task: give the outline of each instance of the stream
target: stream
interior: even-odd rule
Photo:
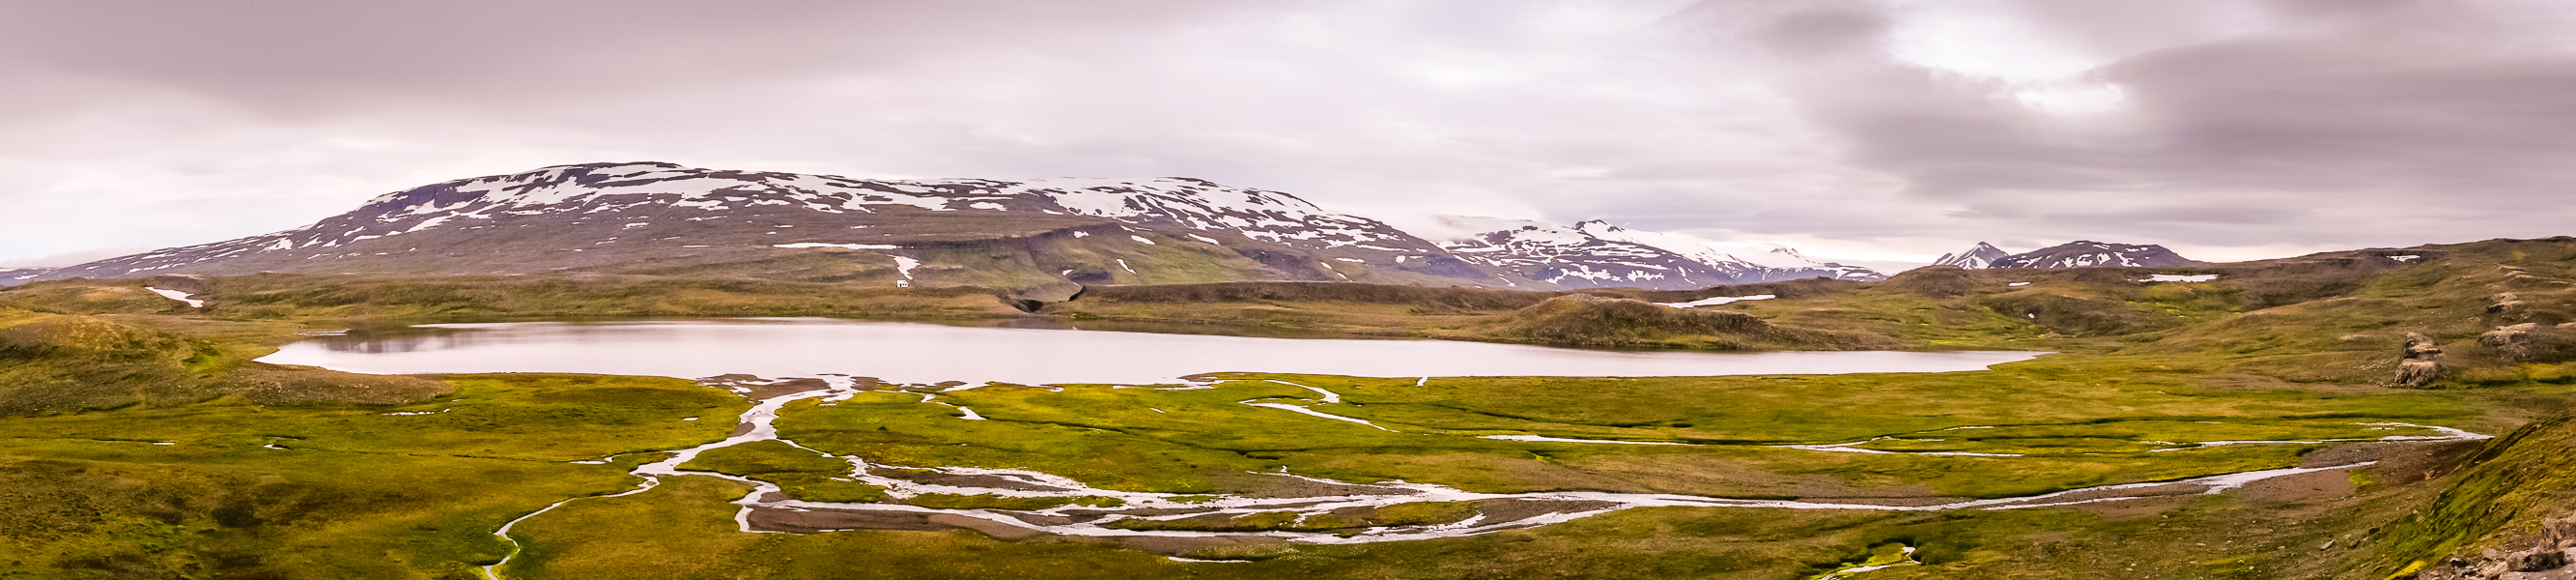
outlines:
[[[2367,466],[2375,462],[2251,471],[2171,481],[2105,485],[2023,497],[1963,500],[1926,505],[1897,505],[1819,501],[1741,499],[1687,495],[1598,492],[1477,493],[1434,484],[1400,482],[1353,484],[1280,472],[1263,474],[1351,490],[1343,494],[1290,497],[1251,497],[1102,490],[1062,476],[1024,470],[954,467],[928,467],[942,474],[975,476],[995,484],[989,487],[925,483],[871,473],[872,468],[915,470],[921,468],[870,463],[857,457],[831,455],[779,437],[773,424],[782,408],[793,400],[818,399],[826,405],[868,391],[868,382],[845,374],[820,375],[825,388],[764,398],[738,418],[751,428],[719,441],[668,453],[668,457],[630,470],[645,481],[637,489],[603,497],[620,497],[653,489],[665,475],[715,477],[751,484],[754,490],[737,500],[736,527],[744,533],[821,532],[864,527],[781,530],[762,524],[764,513],[792,512],[812,519],[815,515],[885,513],[959,517],[948,525],[988,532],[1105,537],[1261,537],[1316,544],[1348,544],[1462,537],[1563,522],[1629,509],[1648,507],[1713,507],[1926,512],[1971,509],[1999,510],[2062,506],[2166,496],[2219,493],[2271,478]],[[888,503],[830,503],[789,499],[776,484],[745,477],[679,468],[709,450],[773,439],[851,464],[850,480],[885,488],[887,496],[898,499],[930,494],[1055,498],[1106,497],[1125,502],[1117,507],[1065,506],[1035,510],[947,509]],[[1304,518],[1350,508],[1378,508],[1409,503],[1491,501],[1496,499],[1549,505],[1514,516],[1490,518],[1481,513],[1452,523],[1366,528],[1351,534],[1279,530],[1229,531],[1135,530],[1104,525],[1124,520],[1175,520],[1219,514],[1236,515],[1294,510]],[[2452,428],[2369,422],[2378,426],[2420,428],[2435,433],[2332,441],[2464,441],[2490,437]],[[1337,416],[1272,399],[1241,403],[1384,428],[1361,419]],[[1667,442],[1568,439],[1533,436],[1487,436],[1498,439],[1619,444],[1676,444]],[[1820,445],[1777,445],[1773,447],[1829,452],[1900,453],[1849,448],[1862,442]],[[580,498],[572,498],[518,518],[495,532],[506,540],[515,524]],[[1316,405],[1340,400],[1338,394],[1318,387],[1269,380],[1317,392]],[[2325,441],[2216,441],[2211,444],[2314,443]],[[494,580],[507,558],[484,570]],[[921,393],[924,402],[941,404],[936,393]],[[1923,452],[1928,455],[2009,455]],[[1215,383],[1195,383],[1184,388],[1211,388]],[[606,464],[612,457],[578,463]],[[965,420],[983,420],[968,410]]]
[[[378,374],[522,372],[558,372],[689,377],[751,397],[745,385],[781,385],[793,377],[819,379],[822,388],[764,397],[738,418],[737,435],[664,455],[629,471],[644,482],[620,494],[563,500],[509,522],[494,533],[514,546],[511,555],[482,571],[493,580],[517,552],[516,524],[574,501],[631,495],[653,489],[667,476],[715,477],[749,484],[754,489],[736,501],[735,527],[744,533],[805,533],[857,529],[970,529],[1007,539],[1044,534],[1112,538],[1235,538],[1320,544],[1350,544],[1462,537],[1564,522],[1638,507],[1695,507],[1896,511],[1997,510],[2074,505],[2162,496],[2215,494],[2272,478],[2364,466],[2370,462],[2263,470],[2170,481],[2107,485],[2013,498],[1809,501],[1583,491],[1483,494],[1435,484],[1396,481],[1357,485],[1279,471],[1260,475],[1295,480],[1298,497],[1153,493],[1099,489],[1060,475],[1016,469],[890,465],[822,452],[780,437],[773,423],[788,403],[811,399],[827,405],[879,388],[902,389],[928,403],[956,407],[964,420],[988,420],[972,409],[942,400],[942,393],[992,384],[1067,384],[1182,385],[1166,389],[1206,389],[1231,380],[1269,381],[1313,392],[1313,398],[1277,396],[1238,401],[1241,405],[1395,432],[1407,427],[1333,413],[1343,397],[1328,389],[1276,379],[1193,380],[1211,371],[1419,378],[1418,386],[1442,376],[1559,376],[1628,377],[1975,371],[2044,354],[2029,352],[1807,352],[1773,353],[1621,352],[1423,340],[1354,340],[958,326],[810,319],[751,319],[577,323],[448,324],[401,331],[358,331],[291,344],[261,361]],[[880,487],[894,501],[931,494],[1012,498],[1114,498],[1115,507],[1073,504],[1029,510],[935,508],[895,503],[832,503],[791,499],[775,484],[745,477],[680,469],[707,451],[773,439],[848,464],[847,481]],[[1365,514],[1376,508],[1435,502],[1480,502],[1464,520],[1306,532],[1292,529],[1312,516]],[[2467,441],[2488,437],[2455,429],[2395,423],[2365,423],[2373,429],[2402,432],[2384,437],[2301,441],[2140,441],[2165,451],[2207,446],[2382,441]],[[1806,452],[2013,457],[2017,454],[1867,448],[1888,439],[1929,440],[1938,433],[1900,433],[1854,441],[1751,445]],[[1294,522],[1239,531],[1184,530],[1153,523],[1264,513],[1296,513]],[[1703,446],[1721,443],[1568,438],[1508,433],[1488,439],[1578,444]],[[867,377],[833,373],[834,369],[866,369]],[[604,465],[614,457],[576,462]]]

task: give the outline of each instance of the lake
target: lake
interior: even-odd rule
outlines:
[[[1900,352],[1879,351],[1735,353],[1589,350],[1455,341],[1329,339],[1107,331],[1072,328],[1018,328],[800,318],[428,324],[397,331],[354,333],[293,343],[259,361],[376,374],[543,372],[641,375],[698,378],[732,373],[784,378],[842,374],[910,384],[998,382],[1033,385],[1082,383],[1159,384],[1183,382],[1183,376],[1214,372],[1296,373],[1380,377],[1490,376],[1564,376],[1619,377],[1940,372],[1985,370],[1989,365],[2029,359],[2044,353],[2009,351]]]

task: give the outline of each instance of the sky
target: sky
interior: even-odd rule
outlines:
[[[1290,193],[1332,209],[1408,225],[1442,213],[1570,222],[1593,219],[1749,247],[1786,244],[1815,255],[1900,270],[1983,240],[2017,252],[2079,239],[2165,245],[2198,260],[2233,261],[2348,249],[2576,233],[2576,4],[2557,0],[1431,0],[739,1],[0,0],[0,265],[48,266],[289,229],[349,210],[375,195],[442,181],[573,163],[635,161],[871,178],[1193,177]]]

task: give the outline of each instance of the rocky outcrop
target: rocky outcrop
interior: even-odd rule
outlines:
[[[2405,350],[2396,371],[2395,382],[2400,386],[2421,387],[2431,382],[2441,374],[2442,366],[2437,359],[2443,350],[2429,338],[2420,333],[2409,332],[2406,336]]]
[[[2576,359],[2576,322],[2551,326],[2534,323],[2521,323],[2498,327],[2480,335],[2479,344],[2495,351],[2509,363],[2553,363]]]
[[[2524,304],[2515,293],[2508,292],[2499,294],[2494,297],[2494,303],[2487,307],[2487,312],[2491,314],[2502,314],[2510,312]]]
[[[2508,360],[2518,362],[2529,358],[2531,354],[2530,341],[2530,332],[2536,329],[2538,325],[2531,323],[2502,326],[2482,334],[2479,338],[2479,343],[2500,353]]]
[[[2493,549],[2484,550],[2475,557],[2453,557],[2414,573],[2399,577],[2417,580],[2559,580],[2576,579],[2576,567],[2570,567],[2571,561],[2576,561],[2576,515],[2544,521],[2540,535],[2524,549],[2509,552]]]

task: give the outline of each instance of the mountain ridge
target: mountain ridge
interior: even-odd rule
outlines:
[[[1990,264],[1990,268],[2059,269],[2089,267],[2144,267],[2149,268],[2199,266],[2207,263],[2185,258],[2161,245],[2147,244],[2116,244],[2083,240],[1998,258]]]
[[[354,210],[292,230],[95,261],[45,273],[37,279],[134,276],[179,272],[222,275],[255,273],[528,274],[563,271],[740,272],[756,263],[809,271],[805,278],[902,282],[985,284],[1009,287],[1061,283],[1166,283],[1226,280],[1338,280],[1505,285],[1515,282],[1468,266],[1434,244],[1372,219],[1330,213],[1291,195],[1185,178],[1000,180],[868,180],[831,176],[686,168],[675,164],[646,162],[554,166],[526,172],[455,180],[379,195]],[[845,254],[828,261],[794,254],[814,252]],[[1137,269],[1146,263],[1164,270],[1150,274]]]
[[[156,250],[59,268],[0,269],[0,285],[76,277],[125,278],[171,273],[234,275],[260,273],[435,275],[521,275],[559,273],[744,276],[786,280],[1022,288],[1236,281],[1341,281],[1545,290],[1621,287],[1676,289],[1814,278],[1877,281],[1888,277],[1868,268],[1806,257],[1793,248],[1777,248],[1754,255],[1732,254],[1689,236],[1628,229],[1597,218],[1565,226],[1518,220],[1443,215],[1449,228],[1467,232],[1436,241],[1367,217],[1330,212],[1293,195],[1190,178],[888,179],[693,168],[658,161],[567,165],[441,182],[374,196],[353,210],[298,228],[217,242]],[[2080,241],[2013,255],[1984,242],[1934,262],[1970,268],[2166,267],[2201,265],[2158,246]]]

